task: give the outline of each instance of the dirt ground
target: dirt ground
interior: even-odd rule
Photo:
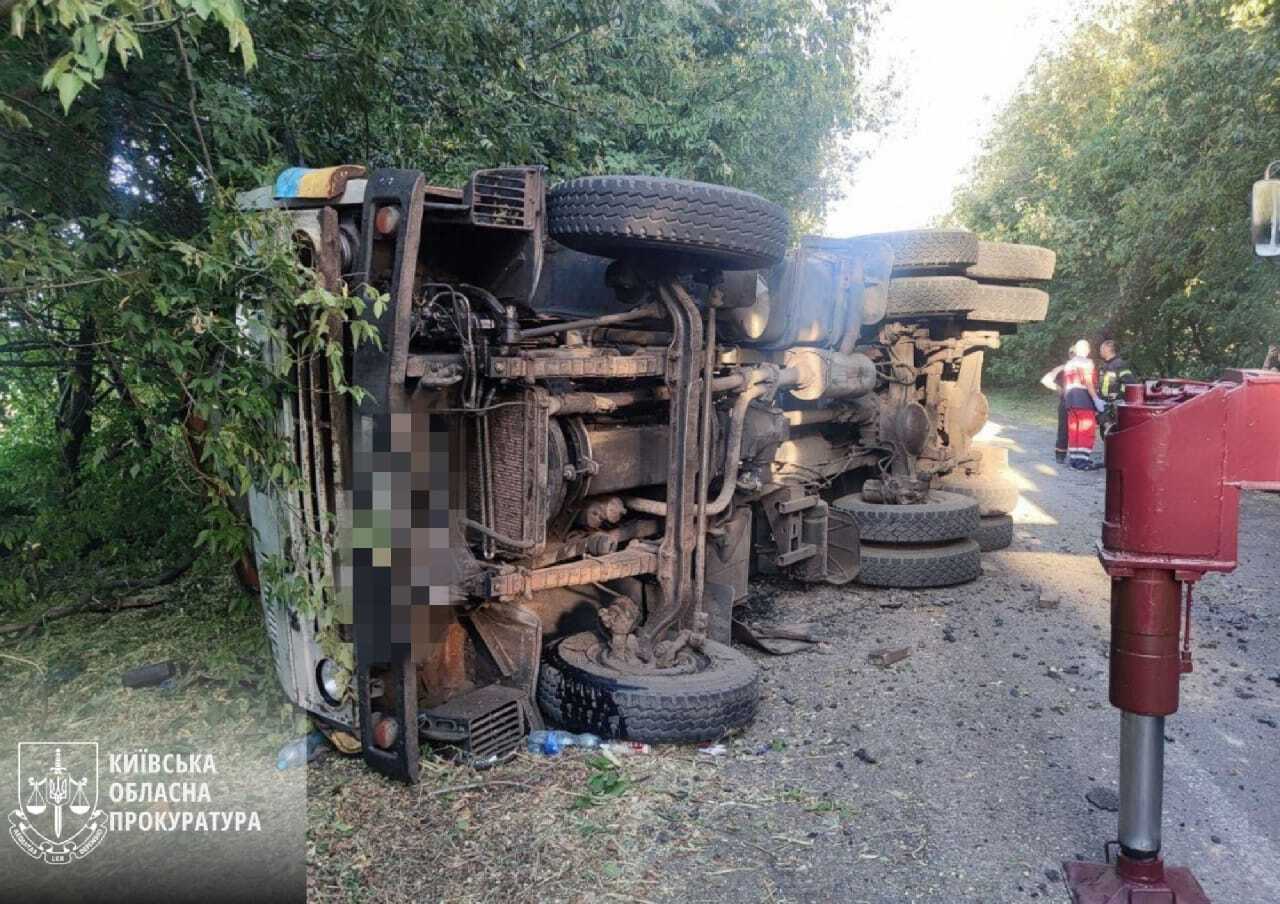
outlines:
[[[1103,472],[1075,473],[1054,465],[1050,428],[1004,421],[997,413],[987,432],[1007,445],[1023,494],[1012,548],[985,557],[983,577],[969,585],[926,593],[763,584],[752,597],[748,615],[758,621],[818,622],[829,642],[822,650],[777,658],[751,653],[764,672],[764,697],[755,723],[716,755],[673,747],[612,762],[578,753],[551,760],[526,757],[480,774],[426,761],[422,785],[410,789],[379,779],[354,761],[331,757],[309,769],[308,887],[312,900],[567,901],[985,902],[1068,901],[1060,876],[1062,859],[1100,858],[1103,842],[1116,835],[1116,815],[1086,800],[1116,786],[1119,716],[1107,703],[1108,583],[1092,552],[1102,511]],[[1182,681],[1182,711],[1168,723],[1165,852],[1169,862],[1191,864],[1214,901],[1280,901],[1280,613],[1276,588],[1280,496],[1253,494],[1244,502],[1240,570],[1207,578],[1197,590],[1194,635],[1196,670]],[[911,657],[885,670],[867,661],[876,648],[906,646]]]

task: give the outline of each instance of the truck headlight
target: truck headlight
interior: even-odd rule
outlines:
[[[340,705],[346,689],[341,679],[343,670],[331,659],[325,658],[318,663],[316,671],[317,686],[324,699],[331,705],[336,706]]]

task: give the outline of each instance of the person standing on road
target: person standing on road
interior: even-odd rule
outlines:
[[[1102,360],[1100,394],[1107,406],[1099,416],[1099,425],[1105,438],[1115,424],[1115,403],[1123,396],[1124,385],[1139,382],[1126,360],[1119,355],[1116,343],[1110,338],[1101,343],[1099,350]]]
[[[1139,382],[1126,360],[1119,355],[1116,343],[1110,338],[1101,343],[1099,350],[1103,362],[1100,393],[1105,401],[1113,402],[1123,395],[1123,385]]]
[[[1045,387],[1060,392],[1059,427],[1056,454],[1059,461],[1068,458],[1071,468],[1079,470],[1093,470],[1099,466],[1093,462],[1092,451],[1097,431],[1097,415],[1106,407],[1097,390],[1097,372],[1090,355],[1091,348],[1087,340],[1081,339],[1074,344],[1072,357],[1064,364],[1046,373],[1040,381]]]

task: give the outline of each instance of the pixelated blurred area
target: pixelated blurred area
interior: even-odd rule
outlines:
[[[453,619],[442,614],[434,631],[426,607],[454,605],[466,598],[458,588],[459,563],[454,558],[466,544],[461,535],[461,514],[451,507],[460,496],[461,477],[454,464],[445,418],[419,411],[360,418],[360,429],[370,431],[366,442],[355,443],[353,481],[349,499],[352,521],[342,585],[349,589],[357,619],[374,618],[373,635],[388,643],[413,643],[417,651]]]

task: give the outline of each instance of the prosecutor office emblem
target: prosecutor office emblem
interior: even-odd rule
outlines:
[[[18,808],[9,814],[10,835],[20,848],[33,858],[52,864],[64,864],[83,858],[99,844],[107,831],[107,814],[98,808],[98,746],[96,742],[20,742],[18,749]]]

